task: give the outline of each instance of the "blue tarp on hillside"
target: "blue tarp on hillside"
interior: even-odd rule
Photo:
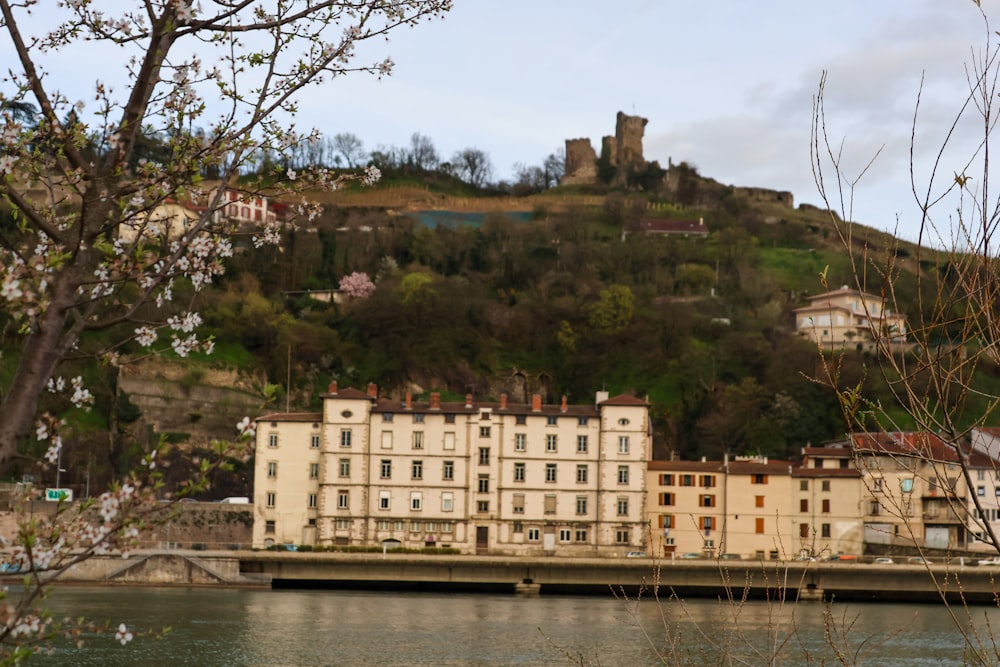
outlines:
[[[431,229],[442,227],[454,229],[464,226],[480,227],[488,213],[468,213],[445,211],[417,211],[415,216],[420,224]],[[526,211],[504,212],[503,215],[515,222],[528,222],[531,218],[531,212]]]

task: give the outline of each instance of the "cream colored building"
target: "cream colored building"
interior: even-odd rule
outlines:
[[[803,461],[792,471],[793,515],[793,530],[799,555],[822,558],[839,554],[860,555],[864,549],[864,526],[861,512],[863,487],[860,471],[856,469],[854,455],[849,447],[839,445],[826,447],[807,447],[803,449]]]
[[[334,383],[323,397],[323,413],[265,415],[257,421],[254,546],[284,543],[324,545],[451,546],[468,553],[624,556],[629,551],[646,549],[647,531],[644,521],[646,461],[651,450],[648,404],[633,397],[598,394],[595,405],[544,405],[536,395],[530,404],[473,401],[443,402],[436,392],[426,401],[380,399],[373,384],[365,391],[338,388]]]
[[[788,558],[798,548],[792,534],[791,485],[792,464],[788,461],[770,460],[766,457],[739,457],[720,461],[650,461],[647,474],[649,497],[647,515],[654,532],[653,552],[668,558],[689,554],[711,557],[728,554],[767,559]]]
[[[129,221],[119,225],[119,238],[131,242],[141,236],[145,242],[167,243],[180,238],[186,231],[198,222],[199,212],[176,202],[172,200],[168,200],[161,203],[151,210],[147,216],[134,218]]]
[[[825,346],[870,347],[877,336],[885,337],[891,342],[905,342],[907,333],[905,317],[898,313],[892,313],[882,297],[844,286],[838,289],[809,297],[810,305],[794,310],[796,331],[802,336]]]

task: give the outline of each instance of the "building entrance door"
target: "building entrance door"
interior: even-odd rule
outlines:
[[[476,551],[477,555],[484,555],[488,552],[489,536],[489,528],[486,526],[477,526],[476,531]]]

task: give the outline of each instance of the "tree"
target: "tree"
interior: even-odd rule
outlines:
[[[866,329],[875,351],[865,360],[872,371],[861,378],[848,378],[842,371],[849,354],[824,351],[824,381],[837,392],[848,428],[856,432],[850,440],[859,469],[875,473],[868,460],[883,457],[893,469],[908,471],[914,502],[920,502],[921,489],[944,489],[949,515],[967,536],[976,535],[1000,554],[1000,546],[984,493],[976,491],[973,467],[993,479],[1000,467],[996,446],[979,446],[978,432],[997,423],[1000,394],[996,391],[997,355],[1000,344],[1000,286],[995,238],[1000,222],[1000,203],[993,192],[989,157],[995,144],[1000,49],[984,8],[974,0],[984,23],[985,44],[975,49],[964,80],[965,96],[954,101],[955,115],[946,123],[943,143],[934,140],[929,153],[923,145],[923,86],[916,98],[910,135],[912,201],[906,215],[918,223],[916,247],[904,247],[899,240],[864,232],[853,224],[856,188],[879,155],[852,174],[843,160],[844,148],[826,123],[827,79],[822,76],[814,103],[812,145],[813,172],[819,191],[830,211],[830,223],[850,256],[853,287],[862,293],[857,309],[872,324]],[[900,489],[872,487],[867,491],[911,533],[907,538],[923,548],[923,540],[913,528],[912,509],[901,500]],[[983,641],[962,627],[975,664],[990,664],[994,656],[990,637]],[[886,309],[906,315],[907,331],[884,326]],[[872,385],[886,386],[893,400],[880,402],[871,395]],[[825,272],[821,276],[823,290],[829,286]],[[920,162],[921,155],[931,155],[927,165]],[[976,127],[971,141],[965,132]]]
[[[431,171],[437,168],[439,163],[439,157],[432,141],[430,137],[414,132],[411,137],[409,156],[409,162],[417,169],[427,171]]]
[[[363,143],[355,134],[349,133],[337,133],[333,139],[333,146],[339,157],[341,157],[348,168],[354,168],[365,162],[366,154],[364,150]]]
[[[55,464],[66,425],[58,413],[38,414],[39,398],[48,386],[79,407],[93,400],[86,388],[59,375],[67,357],[97,357],[116,365],[132,353],[153,350],[161,336],[178,356],[212,347],[195,333],[201,318],[193,309],[192,296],[223,272],[223,263],[233,250],[232,234],[241,233],[257,244],[278,242],[281,229],[279,221],[244,228],[219,213],[230,198],[247,202],[334,183],[336,178],[323,168],[271,171],[254,180],[240,175],[260,172],[260,161],[318,137],[318,133],[299,133],[291,123],[300,90],[350,72],[387,76],[394,65],[389,58],[363,63],[351,60],[358,45],[447,12],[450,0],[404,0],[392,3],[333,0],[270,3],[266,10],[254,2],[195,3],[190,0],[152,0],[108,10],[75,0],[46,10],[47,24],[38,36],[28,35],[26,19],[34,4],[0,0],[0,23],[12,51],[0,89],[0,196],[6,204],[0,229],[0,294],[5,318],[4,345],[18,348],[0,402],[0,472],[6,472],[20,448],[41,440],[49,445],[46,457]],[[74,560],[128,540],[135,499],[154,500],[155,487],[130,477],[109,492],[98,527],[59,541],[57,530],[23,532],[21,561],[35,573],[64,564],[72,547]],[[57,86],[58,59],[81,49],[106,49],[110,56],[91,95],[76,100]],[[177,222],[171,242],[163,242],[150,214],[179,203],[196,213]],[[296,205],[283,224],[317,212],[309,206]],[[0,641],[11,642],[19,608],[0,634]],[[28,104],[38,109],[30,123],[23,116]],[[136,157],[154,136],[157,149]],[[379,173],[371,168],[361,178],[371,182]],[[205,173],[219,174],[217,182],[202,182]],[[147,470],[155,466],[156,452],[150,452]]]
[[[590,306],[588,313],[588,322],[593,330],[600,335],[605,336],[616,334],[624,329],[632,320],[634,313],[634,307],[635,297],[630,287],[623,285],[614,285],[601,291],[599,300]]]
[[[487,185],[493,176],[493,166],[487,152],[474,148],[467,148],[455,153],[451,159],[451,167],[457,177],[475,187],[481,188]]]

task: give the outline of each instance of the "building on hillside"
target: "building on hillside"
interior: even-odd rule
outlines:
[[[885,337],[892,343],[905,343],[907,332],[904,315],[890,312],[884,298],[844,286],[838,289],[809,297],[809,305],[795,310],[795,328],[799,335],[826,347],[849,347],[870,348],[877,337]]]
[[[254,545],[295,544],[423,547],[448,545],[469,553],[514,555],[617,556],[646,547],[648,531],[644,522],[646,462],[651,451],[648,403],[630,396],[613,397],[599,391],[595,405],[543,405],[539,395],[528,404],[480,401],[444,402],[436,392],[426,401],[380,399],[373,384],[365,392],[332,384],[323,398],[323,413],[275,414],[258,418],[256,440]]]
[[[864,528],[860,510],[862,493],[861,474],[854,464],[853,450],[842,445],[804,448],[802,463],[793,469],[792,480],[795,539],[799,554],[806,557],[827,557],[839,554],[861,555],[864,550]]]
[[[157,205],[144,217],[139,216],[119,225],[119,237],[125,241],[132,242],[141,236],[145,242],[153,242],[167,245],[172,241],[179,239],[192,226],[197,223],[199,216],[199,211],[169,199]]]
[[[790,557],[798,546],[790,532],[792,521],[790,484],[793,465],[787,461],[770,460],[766,457],[727,457],[722,461],[672,461],[654,460],[649,462],[646,485],[648,492],[647,518],[654,529],[653,547],[657,554],[667,557],[690,553],[713,557],[724,554],[738,554],[744,557],[782,559]]]

